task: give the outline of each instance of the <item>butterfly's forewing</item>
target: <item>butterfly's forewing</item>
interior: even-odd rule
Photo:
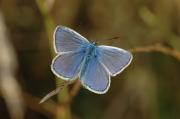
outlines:
[[[81,51],[77,52],[72,52],[64,53],[60,55],[56,56],[52,62],[51,68],[53,72],[54,73],[59,77],[65,80],[72,79],[70,80],[77,78],[78,74],[80,70],[81,65],[84,58],[84,53]]]
[[[57,26],[54,33],[54,46],[56,53],[63,52],[76,51],[80,49],[80,48],[86,44],[89,44],[88,40],[85,39],[87,38],[85,38],[78,33],[71,29],[63,26]]]
[[[82,83],[84,87],[95,93],[99,94],[103,94],[106,93],[109,88],[110,84],[110,76],[108,72],[100,62],[99,62],[97,58],[93,57],[86,65],[87,65],[85,70],[80,77]],[[83,69],[82,70],[83,72]]]
[[[114,76],[118,74],[126,68],[130,63],[132,59],[132,54],[129,52],[125,50],[118,48],[109,46],[105,46],[101,45],[103,46],[99,46],[98,45],[97,50],[99,57],[98,56],[100,63],[101,61],[108,70],[112,76]]]

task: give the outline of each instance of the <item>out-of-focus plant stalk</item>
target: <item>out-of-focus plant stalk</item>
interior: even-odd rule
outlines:
[[[40,11],[44,18],[44,23],[46,30],[49,42],[49,46],[51,51],[52,56],[54,57],[55,53],[54,54],[53,41],[53,33],[55,28],[55,24],[49,14],[49,8],[52,8],[47,6],[49,5],[45,3],[48,1],[44,0],[36,0],[37,5]],[[68,91],[66,87],[64,87],[64,88],[58,95],[58,104],[56,112],[57,112],[56,115],[56,119],[70,119],[71,117],[70,108],[70,104],[67,103],[69,98],[69,96]],[[57,83],[61,83],[62,82],[58,79],[56,79]]]
[[[11,119],[23,119],[24,117],[24,102],[23,100],[21,88],[18,82],[15,77],[15,73],[17,66],[16,54],[15,53],[11,43],[9,40],[7,31],[5,23],[3,13],[2,15],[0,11],[0,49],[1,47],[0,54],[0,91],[6,103],[10,116]]]

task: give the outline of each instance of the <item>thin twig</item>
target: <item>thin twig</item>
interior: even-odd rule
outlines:
[[[65,81],[63,82],[59,84],[58,84],[57,88],[49,93],[44,97],[43,97],[39,103],[40,104],[44,102],[53,96],[59,93],[60,93],[61,90],[66,86],[70,84],[70,82],[69,81]]]
[[[158,43],[158,44],[151,45],[142,47],[132,48],[134,49],[129,49],[130,52],[134,53],[145,52],[143,53],[150,52],[159,52],[173,57],[180,61],[180,51],[178,51],[178,50],[167,47],[164,46]]]

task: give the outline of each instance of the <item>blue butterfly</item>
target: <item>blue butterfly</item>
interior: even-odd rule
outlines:
[[[85,38],[78,33],[71,29],[63,26],[57,26],[54,33],[54,47],[55,51],[58,55],[53,59],[51,67],[53,73],[58,77],[66,81],[71,81],[75,80],[79,78],[82,85],[87,89],[97,94],[103,94],[107,92],[110,86],[110,76],[115,76],[123,71],[131,62],[133,57],[131,53],[127,51],[120,48],[109,46],[102,45],[98,46],[95,42],[91,43]],[[43,102],[50,97],[60,91],[56,89],[43,98],[41,102]]]
[[[115,76],[120,73],[129,65],[132,60],[132,54],[129,52],[125,50],[118,48],[115,47],[102,45],[98,46],[95,42],[91,43],[85,38],[78,33],[71,29],[63,26],[57,26],[57,27],[54,33],[54,47],[55,51],[58,55],[53,59],[51,67],[52,70],[55,75],[63,79],[68,81],[69,80],[71,81],[76,79],[79,78],[83,86],[89,90],[95,93],[99,94],[103,94],[107,92],[110,86],[110,76]]]

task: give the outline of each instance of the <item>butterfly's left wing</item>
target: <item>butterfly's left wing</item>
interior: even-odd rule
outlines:
[[[93,58],[89,60],[89,62],[83,67],[86,67],[84,71],[80,72],[83,74],[80,77],[81,82],[84,87],[93,92],[99,94],[103,94],[107,92],[110,86],[110,75],[106,69],[104,67],[99,61],[97,57],[93,57]]]
[[[81,48],[89,44],[89,41],[81,35],[75,31],[67,27],[63,26],[57,26],[54,33],[54,46],[56,53],[62,52],[60,53],[65,52],[76,51],[81,50]]]
[[[119,48],[108,46],[107,46],[102,45],[97,47],[97,52],[99,60],[108,70],[112,76],[114,76],[118,74],[126,68],[131,62],[133,57],[131,53],[127,51],[120,48]]]

